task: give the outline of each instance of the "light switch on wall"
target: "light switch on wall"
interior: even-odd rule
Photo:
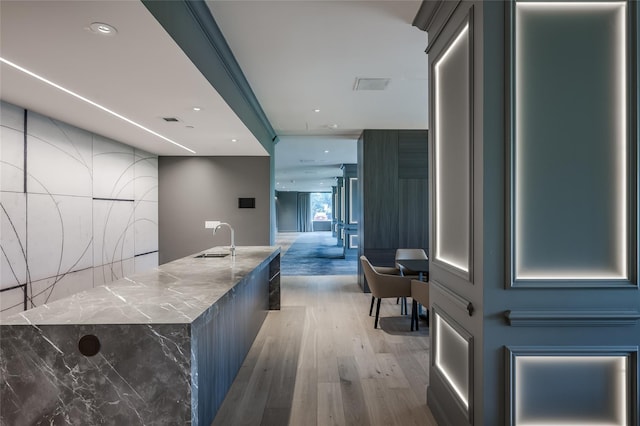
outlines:
[[[213,229],[217,227],[222,222],[218,221],[205,221],[205,228],[208,229]]]

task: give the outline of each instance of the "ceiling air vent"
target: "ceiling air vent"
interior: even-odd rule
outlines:
[[[167,122],[179,122],[179,119],[174,117],[163,117],[163,120]]]
[[[354,86],[354,91],[373,90],[385,90],[390,82],[391,78],[356,78]]]

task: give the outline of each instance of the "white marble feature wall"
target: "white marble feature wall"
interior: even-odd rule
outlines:
[[[21,108],[2,102],[0,106],[0,274],[0,318],[77,292],[158,266],[158,157],[123,144]]]

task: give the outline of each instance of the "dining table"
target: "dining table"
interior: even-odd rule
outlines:
[[[396,259],[396,264],[400,266],[401,274],[403,271],[403,269],[413,271],[418,273],[419,280],[424,281],[429,281],[429,259]]]

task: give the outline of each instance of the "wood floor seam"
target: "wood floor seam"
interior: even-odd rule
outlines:
[[[374,318],[369,316],[370,295],[362,293],[357,283],[357,276],[284,276],[281,281],[281,310],[269,313],[212,425],[217,426],[241,425],[280,426],[287,425],[300,426],[351,425],[363,426],[418,425],[437,426],[426,404],[426,392],[430,359],[429,328],[424,322],[418,331],[410,331],[410,316],[400,315],[400,306],[390,299],[382,302],[379,327],[374,329]]]

